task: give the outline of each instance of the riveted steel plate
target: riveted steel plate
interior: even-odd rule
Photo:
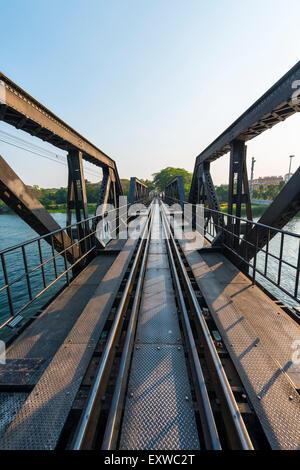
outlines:
[[[190,251],[182,244],[185,253],[194,275],[204,296],[220,332],[223,340],[233,361],[270,444],[273,449],[300,449],[300,397],[286,373],[289,367],[289,361],[281,366],[279,359],[269,353],[265,336],[272,335],[271,331],[274,323],[278,336],[274,340],[273,349],[280,346],[281,336],[274,322],[265,315],[263,306],[267,305],[271,301],[262,293],[261,305],[258,301],[254,306],[248,301],[239,304],[235,302],[237,292],[231,297],[225,293],[224,279],[222,284],[217,281],[216,271],[213,272],[199,253]],[[259,313],[262,317],[260,326],[258,319],[255,324],[249,321],[250,316],[257,318]],[[235,288],[244,292],[245,285],[235,283]],[[220,253],[220,260],[225,259]],[[264,332],[261,331],[264,325]]]
[[[172,450],[194,450],[199,449],[199,443],[185,360],[183,349],[176,346],[162,345],[159,350],[153,345],[141,345],[139,349],[134,350],[130,379],[121,434],[120,449],[141,450],[163,449]]]
[[[52,361],[8,428],[0,443],[0,449],[16,450],[21,449],[29,449],[33,450],[44,449],[54,449],[84,374],[92,351],[88,350],[85,345],[78,344],[76,345],[63,345],[59,350]]]
[[[0,392],[0,439],[5,433],[7,428],[12,421],[13,420],[25,401],[29,393],[21,392]]]

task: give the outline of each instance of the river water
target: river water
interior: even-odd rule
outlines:
[[[36,233],[24,222],[16,214],[0,214],[0,251],[36,237]],[[22,252],[19,248],[5,256],[8,275],[10,281],[25,273]],[[29,300],[26,277],[11,287],[11,293],[14,304],[15,312],[25,304]],[[33,313],[44,305],[66,282],[65,276],[34,302],[26,311],[27,315]],[[287,236],[284,245],[283,258],[296,266],[299,247],[299,238]],[[261,283],[278,298],[291,307],[297,305],[297,302],[292,299],[287,295],[260,276],[258,274],[257,279]],[[286,290],[291,291],[294,289],[295,281],[295,270],[283,265],[282,270],[282,283]],[[39,264],[39,253],[37,243],[33,245],[29,245],[26,249],[28,268],[31,269]],[[30,277],[32,293],[33,296],[37,295],[41,288],[43,281],[42,271],[38,268]],[[0,323],[4,320],[9,317],[9,307],[6,291],[0,292]],[[278,269],[278,262],[269,257],[268,266],[268,275],[276,281]],[[296,234],[300,234],[300,219],[295,218],[290,223],[286,225],[285,230]],[[270,251],[276,255],[279,255],[280,247],[280,237],[278,234],[270,243]],[[45,275],[47,283],[51,282],[54,278],[54,264],[51,262],[45,266]],[[50,245],[43,241],[42,246],[43,258],[46,259],[52,256]],[[58,223],[62,226],[66,226],[66,215],[61,213],[51,214]],[[63,257],[57,256],[57,269],[60,274],[65,270]],[[259,254],[257,262],[257,266],[264,270],[264,254]],[[0,289],[4,284],[4,278],[2,269],[0,265]]]

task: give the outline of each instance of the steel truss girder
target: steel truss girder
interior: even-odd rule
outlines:
[[[222,231],[222,226],[223,222],[218,213],[214,212],[213,211],[220,211],[220,207],[211,175],[210,170],[210,162],[204,162],[203,164],[199,165],[196,172],[194,172],[192,185],[191,190],[189,196],[189,202],[194,205],[198,204],[202,204],[207,207],[213,210],[210,215],[213,219],[217,235],[216,240],[220,241],[219,240],[220,234]],[[193,209],[193,213],[195,212]]]
[[[73,237],[81,239],[89,234],[88,211],[86,189],[83,170],[82,153],[77,150],[71,150],[68,154],[68,183],[67,206],[67,226],[71,225],[72,221],[72,210],[75,210],[78,231]],[[89,237],[87,240],[83,240],[81,247],[82,251],[89,248],[91,241]]]
[[[197,183],[195,175],[196,175],[199,165],[206,161],[212,162],[230,151],[230,146],[232,141],[237,140],[247,141],[253,138],[287,118],[298,111],[300,111],[299,96],[295,98],[297,91],[296,87],[300,77],[300,60],[296,65],[291,69],[263,95],[230,126],[201,153],[196,159],[193,178],[191,188],[191,193],[195,193]]]
[[[0,119],[26,132],[52,144],[57,147],[70,152],[74,150],[82,152],[82,158],[94,164],[103,168],[112,168],[115,174],[118,190],[122,195],[122,189],[117,170],[115,161],[108,156],[44,106],[27,93],[21,88],[0,72]]]
[[[178,202],[181,206],[183,208],[185,201],[185,195],[184,180],[183,175],[178,175],[170,181],[166,186],[165,191],[165,196],[169,203],[173,204]]]
[[[5,203],[9,207],[16,213],[35,231],[42,236],[55,231],[61,230],[61,228],[35,196],[33,191],[27,187],[2,157],[0,155],[0,197]],[[53,240],[54,248],[59,252],[72,245],[72,241],[68,235],[63,231],[53,235]],[[72,263],[80,257],[80,251],[76,245],[66,251],[66,258]],[[51,237],[45,239],[50,245],[52,244]]]
[[[129,196],[129,201],[128,199],[129,204],[132,204],[138,202],[142,202],[147,200],[149,196],[149,190],[147,186],[141,181],[137,178],[135,177],[131,177],[130,181]]]
[[[196,166],[205,161],[212,161],[220,157],[229,151],[231,142],[237,139],[247,141],[256,136],[300,110],[299,103],[294,99],[295,89],[295,83],[300,77],[300,61],[291,69],[279,80],[263,95],[228,128],[211,144],[196,158]]]
[[[240,232],[240,221],[242,204],[246,204],[246,211],[248,220],[252,220],[252,212],[250,196],[246,162],[246,146],[244,141],[236,140],[231,142],[229,179],[228,200],[228,214],[236,216],[237,218],[228,217],[228,228],[238,235]],[[237,238],[236,240],[237,244],[238,244]]]

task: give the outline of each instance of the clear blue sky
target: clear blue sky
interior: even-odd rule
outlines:
[[[278,79],[299,60],[300,33],[299,24],[300,4],[299,0],[107,0],[0,0],[1,27],[0,70],[116,160],[121,177],[150,177],[152,173],[168,165],[184,167],[192,172],[196,156],[220,133]],[[294,167],[300,165],[299,113],[248,144],[248,155],[257,158],[255,175],[284,174],[288,168],[288,155],[295,154]],[[66,185],[66,170],[61,165],[56,165],[0,142],[0,152],[27,184],[38,184],[45,187]],[[228,180],[228,156],[214,164],[213,172],[216,185]],[[1,129],[42,145],[22,132],[0,123]]]

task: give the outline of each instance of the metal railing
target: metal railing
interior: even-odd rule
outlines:
[[[32,314],[31,307],[45,292],[49,293],[48,300],[64,286],[69,285],[74,274],[74,269],[78,271],[86,265],[88,257],[92,256],[97,244],[95,235],[99,221],[110,212],[115,212],[117,208],[104,214],[91,217],[80,222],[76,222],[47,234],[27,241],[0,251],[0,330],[9,324],[13,325],[17,318],[23,320],[19,316],[26,311],[26,317]],[[110,233],[117,232],[120,225],[114,228]],[[54,285],[57,291],[54,292]]]
[[[205,208],[205,222],[204,233],[206,238],[211,242],[219,233],[219,243],[233,258],[247,274],[254,284],[258,280],[265,280],[280,291],[290,298],[300,303],[300,287],[299,283],[300,269],[300,234],[276,228],[246,219],[210,209]],[[259,241],[262,236],[266,239],[266,243],[261,248]],[[247,239],[251,231],[252,237]]]

